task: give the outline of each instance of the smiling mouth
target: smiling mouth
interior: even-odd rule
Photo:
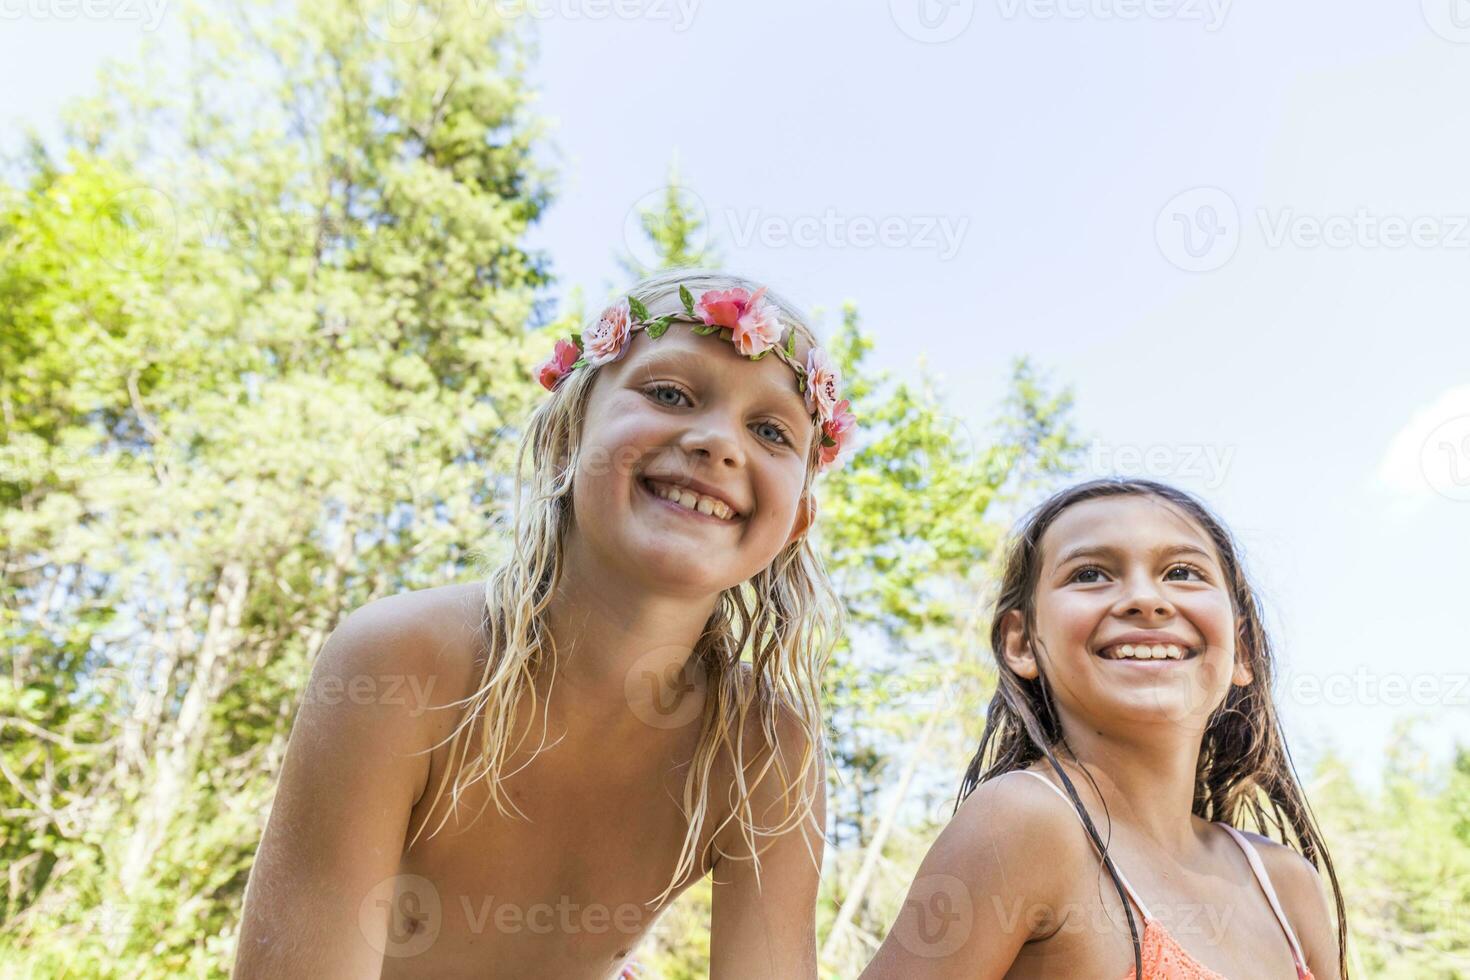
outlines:
[[[702,516],[722,524],[732,524],[740,521],[741,515],[723,501],[676,486],[640,477],[638,482],[649,494],[666,503],[694,516]]]
[[[1196,658],[1202,652],[1201,648],[1180,646],[1176,644],[1115,644],[1097,651],[1096,655],[1106,660],[1141,662],[1179,662]]]

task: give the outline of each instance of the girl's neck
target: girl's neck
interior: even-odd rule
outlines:
[[[648,583],[619,569],[603,567],[587,550],[568,543],[560,582],[547,609],[547,623],[557,651],[555,676],[537,679],[551,687],[556,713],[569,721],[587,722],[610,734],[620,722],[630,723],[629,730],[638,731],[644,705],[630,703],[630,698],[676,699],[688,695],[690,658],[719,597],[676,596],[651,590]],[[652,691],[645,681],[650,680],[660,688]]]
[[[1103,733],[1086,724],[1064,725],[1075,762],[1061,745],[1055,753],[1085,801],[1096,798],[1087,779],[1080,774],[1077,763],[1081,764],[1096,782],[1112,820],[1124,822],[1153,845],[1179,857],[1198,847],[1201,839],[1192,813],[1199,738],[1172,733],[1164,738],[1157,728],[1136,738],[1123,738],[1115,733]],[[1099,829],[1106,837],[1106,830],[1099,824]]]

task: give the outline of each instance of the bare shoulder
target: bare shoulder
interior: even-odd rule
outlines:
[[[423,657],[439,659],[461,654],[466,640],[479,633],[483,608],[483,582],[470,582],[394,594],[376,599],[352,611],[338,627],[373,631],[387,641],[398,640],[398,649],[418,651]]]
[[[1337,939],[1333,912],[1329,900],[1327,887],[1318,868],[1297,851],[1265,836],[1247,831],[1241,831],[1257,852],[1285,913],[1305,952],[1313,972],[1321,980],[1335,971],[1337,963]]]
[[[456,719],[456,712],[442,709],[464,696],[473,679],[481,646],[480,612],[484,598],[481,583],[468,583],[389,595],[369,602],[345,616],[321,650],[310,684],[317,688],[331,687],[337,703],[374,704],[383,712],[406,714],[420,737],[435,742]]]
[[[473,668],[482,624],[483,589],[481,583],[466,583],[383,596],[354,610],[340,622],[322,654],[355,657],[361,669],[381,669],[395,676],[416,676],[427,684],[430,678],[445,691],[458,688]]]
[[[1097,867],[1073,807],[1037,779],[1016,771],[984,780],[963,800],[924,858],[889,934],[863,976],[875,980],[999,977],[1008,973],[1024,944],[1057,932],[1060,912],[1072,901],[1076,883],[1090,879],[1083,869]],[[935,927],[936,917],[965,923],[958,933]],[[966,909],[958,919],[939,915]],[[1028,908],[1044,915],[1022,914]]]
[[[1004,861],[1006,875],[1019,875],[1027,892],[1053,892],[1063,888],[1083,866],[1097,861],[1075,808],[1034,777],[1015,770],[982,782],[960,804],[940,840],[949,835],[957,861],[974,863],[977,859],[964,856],[988,853],[1022,858]],[[1046,861],[1035,860],[1038,855],[1046,855]]]
[[[1318,869],[1299,852],[1268,837],[1249,831],[1239,831],[1255,849],[1285,909],[1289,912],[1296,906],[1311,907],[1315,905],[1317,896],[1323,892],[1323,882]]]

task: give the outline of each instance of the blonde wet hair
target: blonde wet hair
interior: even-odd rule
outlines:
[[[844,624],[841,605],[808,533],[788,544],[752,579],[723,590],[691,656],[691,665],[703,669],[707,681],[700,731],[679,804],[690,822],[671,881],[651,904],[661,904],[678,886],[705,873],[700,843],[708,815],[714,766],[723,753],[733,764],[732,811],[711,833],[711,842],[734,820],[760,875],[758,837],[777,835],[815,820],[809,781],[816,777],[821,749],[820,674]],[[557,652],[547,624],[547,613],[561,575],[565,536],[573,521],[572,492],[587,404],[601,368],[589,366],[570,373],[532,414],[517,453],[513,552],[486,580],[483,625],[487,656],[475,692],[459,702],[469,707],[451,735],[450,761],[425,817],[425,825],[453,772],[450,810],[457,809],[462,792],[477,779],[485,779],[489,796],[502,815],[523,815],[503,790],[510,760],[527,739],[510,731],[525,698],[534,719],[538,699],[533,679],[549,662],[554,679]],[[758,289],[758,284],[739,276],[706,269],[671,269],[641,280],[629,290],[655,317],[683,309],[677,290],[682,283],[696,296],[707,290]],[[777,780],[785,815],[773,826],[758,825],[752,806],[753,792],[767,779]],[[768,289],[766,296],[803,346],[817,346],[815,335],[799,308]],[[803,745],[800,761],[792,769],[778,750],[777,727],[800,729]],[[820,424],[814,418],[802,497],[810,497],[820,454]],[[746,726],[752,720],[759,724],[759,744],[746,745]],[[474,747],[464,732],[477,716],[483,723]],[[545,747],[545,726],[531,759]]]

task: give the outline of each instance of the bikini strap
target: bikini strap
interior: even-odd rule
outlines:
[[[1032,776],[1041,781],[1064,801],[1071,812],[1081,821],[1082,817],[1072,800],[1067,796],[1065,792],[1048,778],[1040,773],[1032,770],[1020,769],[1015,771],[1027,775]],[[1121,871],[1114,862],[1114,869],[1121,884],[1127,894],[1138,908],[1144,920],[1149,921],[1152,917],[1146,906]]]
[[[1288,921],[1262,862],[1255,848],[1240,831],[1226,823],[1218,822],[1218,825],[1225,829],[1239,846],[1247,858],[1257,882],[1264,893],[1289,942],[1299,976],[1303,976],[1306,969],[1304,957],[1297,939]]]

